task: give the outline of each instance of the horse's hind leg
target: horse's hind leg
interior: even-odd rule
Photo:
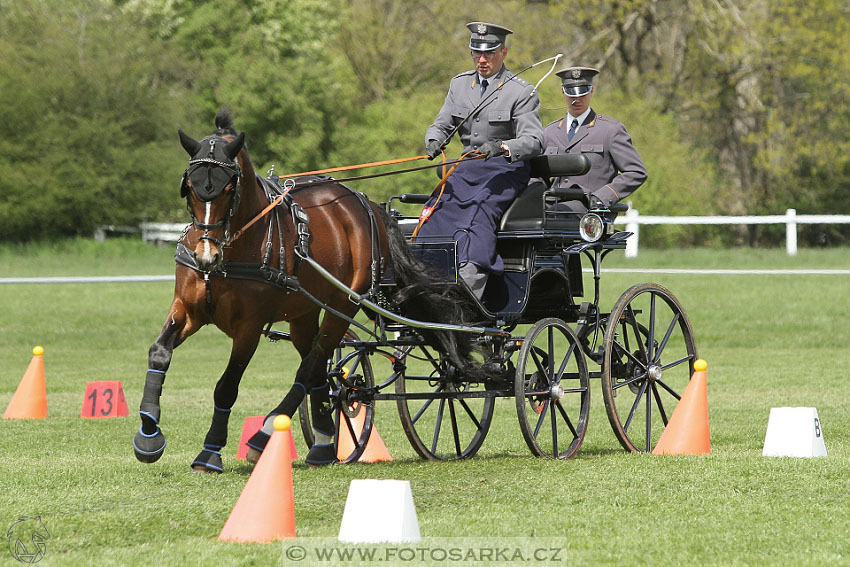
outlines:
[[[214,408],[212,422],[204,441],[203,449],[192,463],[192,469],[196,472],[223,472],[223,465],[220,452],[227,442],[228,425],[231,409],[237,398],[239,385],[245,370],[258,346],[260,334],[258,329],[257,332],[241,333],[234,339],[230,357],[227,367],[216,385],[214,393]]]
[[[251,449],[248,456],[249,461],[256,462],[272,432],[272,417],[280,414],[292,416],[305,397],[309,392],[311,401],[311,414],[315,441],[305,461],[311,464],[328,464],[335,461],[333,441],[335,427],[332,416],[327,375],[327,361],[348,327],[348,323],[337,318],[326,316],[320,330],[316,312],[290,321],[290,330],[294,346],[302,356],[302,361],[297,371],[293,385],[281,403],[267,416],[262,430],[247,442]]]

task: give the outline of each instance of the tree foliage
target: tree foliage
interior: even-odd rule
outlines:
[[[646,214],[779,213],[790,207],[802,213],[850,213],[850,141],[846,126],[850,120],[850,53],[846,48],[850,11],[846,0],[824,0],[816,6],[801,0],[693,0],[539,0],[398,2],[385,0],[0,0],[0,125],[0,238],[21,240],[55,235],[88,234],[97,223],[130,224],[144,219],[176,220],[184,217],[175,184],[186,163],[175,134],[179,126],[197,138],[213,132],[212,118],[223,104],[233,108],[237,127],[246,131],[250,152],[260,171],[274,164],[277,172],[294,172],[422,154],[424,131],[441,105],[450,77],[471,67],[466,47],[468,21],[496,19],[514,30],[506,63],[515,71],[562,52],[558,66],[587,65],[601,69],[593,107],[624,122],[649,168],[649,180],[633,197],[633,205]],[[354,183],[377,200],[402,192],[429,192],[438,179],[431,170]],[[565,114],[564,104],[554,75],[539,84],[544,124]],[[810,244],[847,242],[849,232],[836,226],[804,229]],[[670,230],[653,237],[667,243],[704,241],[711,232]],[[779,236],[768,228],[741,230],[737,237],[754,243],[775,241]],[[522,75],[534,84],[541,80],[550,65],[539,65]]]

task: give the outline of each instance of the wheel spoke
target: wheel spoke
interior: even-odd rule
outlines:
[[[628,386],[638,381],[646,379],[646,373],[643,373],[618,383],[612,385],[612,390],[616,390],[621,388],[625,386]]]
[[[547,330],[547,344],[548,348],[547,355],[547,362],[548,362],[546,375],[549,379],[549,383],[551,384],[553,375],[554,363],[554,356],[555,352],[554,345],[554,327],[549,327]]]
[[[464,399],[458,397],[457,401],[465,411],[474,424],[477,431],[481,431],[481,425],[477,418],[471,410],[471,409]]]
[[[415,416],[412,416],[411,423],[415,424],[428,408],[435,398],[430,398],[425,401],[418,411]],[[443,391],[443,385],[441,384],[434,393],[437,393]]]
[[[648,380],[644,380],[639,389],[636,395],[635,400],[630,410],[626,421],[623,427],[624,431],[628,431],[629,426],[636,412],[642,397],[645,392]]]
[[[630,328],[634,333],[636,343],[637,341],[638,350],[643,360],[647,361],[650,359],[646,355],[646,346],[640,336],[640,327],[637,321],[637,316],[630,302],[627,309],[628,315],[626,318],[627,325],[625,334],[628,334]]]
[[[626,320],[630,323],[629,327],[633,330],[637,344],[638,344],[640,354],[644,361],[649,361],[649,357],[647,355],[646,346],[641,339],[639,326],[637,322],[637,317],[630,302],[627,308],[629,316]],[[628,332],[628,327],[626,333]]]
[[[551,411],[551,419],[552,437],[553,455],[559,455],[558,446],[558,435],[557,418],[557,414],[555,411]]]
[[[358,435],[355,431],[352,425],[351,420],[344,412],[340,410],[339,414],[343,420],[354,444],[355,448],[359,445],[359,440]],[[365,409],[361,408],[361,411],[365,411]]]
[[[454,401],[453,399],[449,399],[448,401],[451,425],[456,454],[459,457],[462,453],[460,445],[459,433],[458,426],[457,417],[455,412]]]
[[[574,437],[579,436],[572,422],[562,404],[559,402],[555,404],[560,413],[564,420]]]
[[[652,418],[652,397],[647,391],[646,396],[646,424],[645,422],[646,430],[645,434],[646,436],[646,452],[649,452],[651,448]],[[649,380],[645,384],[649,384]]]
[[[649,328],[647,340],[647,362],[654,360],[653,355],[653,349],[655,333],[656,311],[656,294],[651,292],[650,293],[650,302],[649,315],[650,319],[649,324]]]
[[[689,362],[695,359],[695,355],[688,355],[665,365],[662,365],[661,368],[662,370],[666,370],[677,366],[685,362]]]
[[[533,437],[536,439],[543,424],[545,420],[549,407],[551,400],[547,398],[544,402],[543,407],[538,418],[538,420],[533,433]]]
[[[615,350],[618,350],[630,360],[639,366],[643,370],[645,371],[647,367],[646,363],[638,359],[628,351],[628,346],[621,345],[621,344],[617,342],[613,342],[612,346],[613,346]]]
[[[557,373],[552,376],[551,384],[560,383],[567,365],[572,357],[576,344],[570,344],[558,370]]]
[[[660,360],[661,355],[665,348],[678,322],[679,318],[679,313],[676,313],[673,318],[669,325],[665,335],[662,341],[659,346],[657,351],[655,355],[655,360]]]
[[[446,398],[440,399],[440,402],[436,420],[434,432],[432,440],[431,451],[432,453],[436,453],[438,440],[442,421]]]
[[[668,417],[661,398],[656,384],[652,384],[652,391],[656,401],[656,403],[665,428],[668,422]]]
[[[667,385],[665,381],[661,380],[656,380],[656,384],[661,386],[663,388],[674,397],[678,400],[681,399],[681,395],[675,391],[668,385]]]
[[[544,357],[548,358],[545,352],[541,349],[535,346],[530,353],[533,360],[538,371],[539,372],[544,375],[547,374],[547,368],[545,368],[542,362],[539,357],[541,352]],[[546,366],[548,366],[548,360],[546,360]]]

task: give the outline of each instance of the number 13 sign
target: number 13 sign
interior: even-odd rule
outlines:
[[[121,381],[96,381],[87,383],[83,404],[80,417],[91,419],[128,416],[128,409]]]

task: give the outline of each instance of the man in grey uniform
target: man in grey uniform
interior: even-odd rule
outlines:
[[[598,71],[588,67],[570,67],[555,73],[562,79],[562,91],[569,108],[564,117],[547,125],[544,130],[544,154],[582,153],[589,157],[592,166],[587,174],[565,178],[558,177],[553,180],[553,187],[579,187],[584,190],[592,207],[600,204],[607,207],[627,197],[644,183],[647,177],[647,171],[623,124],[613,118],[596,113],[589,105],[594,88],[592,82]],[[567,201],[558,204],[558,209],[583,212],[587,209],[580,201]]]
[[[485,159],[461,162],[448,179],[442,197],[433,196],[423,210],[424,222],[416,239],[452,239],[458,242],[458,259],[461,276],[476,296],[481,297],[489,273],[502,273],[504,265],[496,252],[496,228],[501,216],[519,192],[526,187],[529,177],[528,159],[540,154],[543,146],[543,131],[539,116],[539,100],[533,86],[507,69],[503,63],[507,55],[506,38],[512,31],[501,26],[482,22],[473,22],[466,25],[471,31],[469,46],[475,68],[452,78],[444,104],[425,135],[427,155],[432,159],[448,144],[450,135],[457,126],[464,153],[472,151],[487,155]]]

